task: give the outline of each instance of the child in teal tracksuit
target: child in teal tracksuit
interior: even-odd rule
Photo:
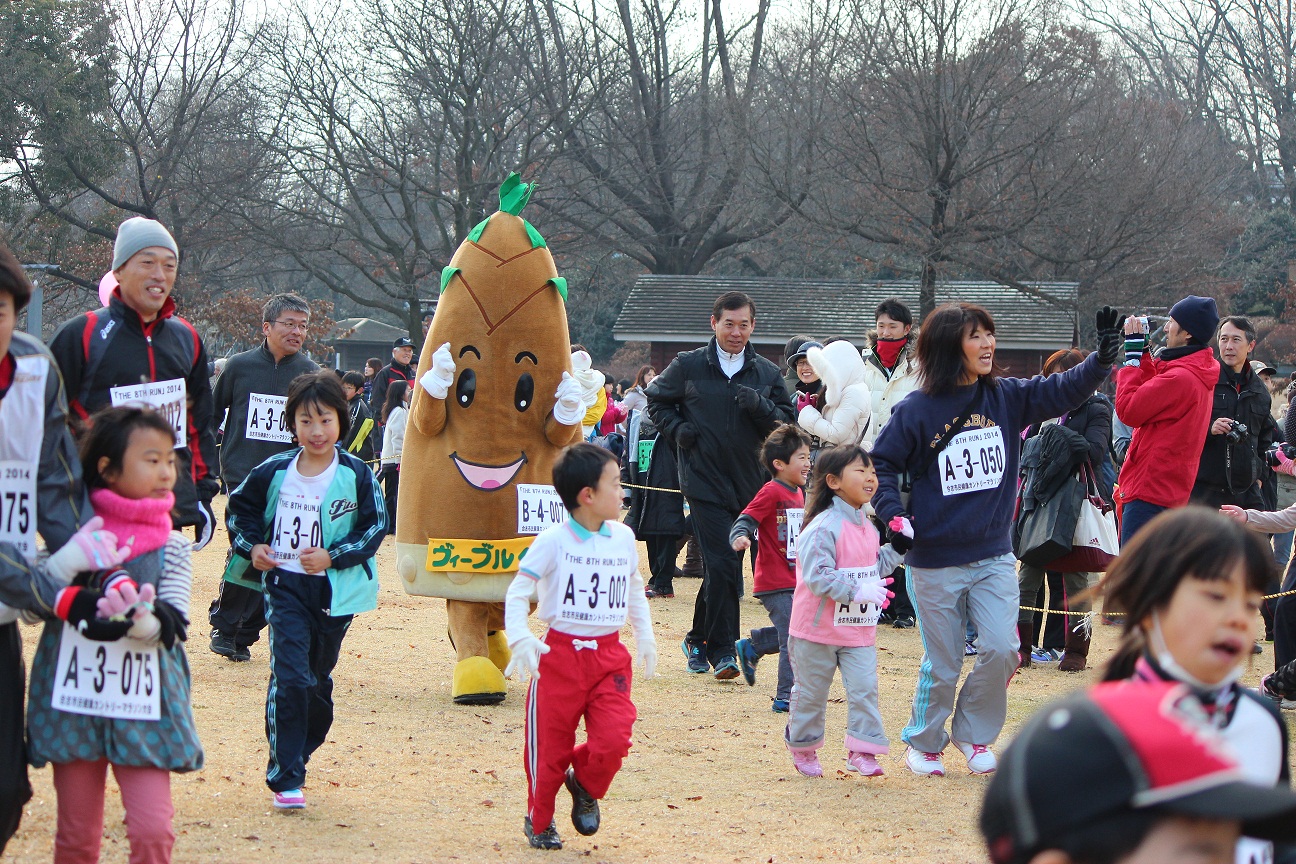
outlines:
[[[266,730],[269,743],[268,783],[278,809],[304,808],[305,762],[325,739],[333,717],[331,674],[353,615],[376,608],[378,587],[374,556],[385,535],[387,519],[383,495],[371,471],[363,462],[337,445],[346,436],[349,417],[345,395],[333,371],[325,370],[300,376],[290,384],[285,410],[299,447],[272,457],[253,470],[228,500],[228,526],[234,551],[224,579],[264,590],[270,638],[270,677],[266,708]]]

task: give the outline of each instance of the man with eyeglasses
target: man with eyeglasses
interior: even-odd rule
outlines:
[[[172,294],[180,263],[177,242],[160,222],[136,216],[120,224],[114,243],[112,269],[118,284],[104,307],[74,317],[60,326],[49,346],[62,375],[69,403],[69,418],[74,436],[81,436],[97,410],[112,405],[147,403],[171,423],[176,435],[177,476],[173,522],[174,528],[195,527],[197,551],[209,542],[216,527],[210,504],[217,491],[217,454],[208,361],[202,338],[192,324],[178,315]]]
[[[284,417],[284,407],[290,383],[299,375],[316,371],[319,366],[301,353],[309,329],[310,309],[306,300],[296,294],[288,293],[272,296],[263,308],[262,345],[231,357],[216,384],[214,395],[215,417],[225,417],[225,429],[220,450],[221,476],[227,492],[235,490],[255,467],[270,457],[293,447],[291,418]],[[258,640],[260,631],[266,626],[262,593],[224,580],[208,612],[212,629],[210,647],[213,652],[236,662],[250,660],[249,646]]]

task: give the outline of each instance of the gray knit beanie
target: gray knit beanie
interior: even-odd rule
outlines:
[[[112,270],[117,270],[128,262],[130,258],[143,249],[153,247],[162,247],[170,250],[179,258],[178,246],[170,233],[160,222],[142,217],[133,217],[120,224],[114,246],[114,255],[112,263]]]

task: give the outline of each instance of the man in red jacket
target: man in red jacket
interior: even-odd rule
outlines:
[[[1133,316],[1125,321],[1126,364],[1116,373],[1116,411],[1121,420],[1135,430],[1119,477],[1117,499],[1121,506],[1121,544],[1125,546],[1139,529],[1163,510],[1187,505],[1198,468],[1198,464],[1210,423],[1212,392],[1219,375],[1219,365],[1209,347],[1220,318],[1213,298],[1190,295],[1172,306],[1166,328],[1166,348],[1155,357],[1146,351],[1147,324]]]

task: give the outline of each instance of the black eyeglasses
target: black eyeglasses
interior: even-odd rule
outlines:
[[[307,333],[309,329],[309,322],[302,322],[282,320],[277,320],[270,323],[282,326],[290,332],[296,332]]]

